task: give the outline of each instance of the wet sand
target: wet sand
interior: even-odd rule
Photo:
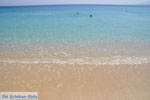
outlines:
[[[33,63],[35,64],[11,63],[1,62],[0,65],[0,91],[13,92],[11,91],[18,92],[38,92],[39,96],[39,100],[150,100],[150,64],[136,64],[130,65],[126,64],[114,65],[103,65],[81,64],[57,64],[53,63],[43,64],[37,63],[39,64]]]
[[[39,100],[150,100],[150,44],[140,44],[135,43],[131,44],[104,44],[90,45],[92,46],[86,45],[34,45],[36,46],[28,45],[19,46],[13,45],[0,45],[0,92],[38,92],[39,96]]]

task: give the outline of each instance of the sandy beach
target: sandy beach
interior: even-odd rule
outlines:
[[[93,49],[99,46],[97,46],[86,50],[89,46],[86,47],[86,45],[82,46],[69,46],[67,50],[65,46],[40,46],[42,47],[34,46],[17,46],[11,46],[7,47],[1,45],[0,62],[0,92],[38,92],[39,100],[150,100],[150,58],[145,54],[149,54],[148,52],[149,44],[141,45],[133,45],[130,46],[128,45],[122,49],[121,45],[117,46],[111,45],[113,47],[106,48],[106,45],[99,45],[102,47],[98,49]],[[117,49],[118,55],[113,54]],[[101,50],[101,48],[105,48],[106,52]],[[135,51],[134,47],[138,48]],[[125,56],[126,52],[128,54]],[[145,50],[146,51],[140,51]]]
[[[103,65],[73,64],[75,65],[69,64],[30,64],[8,63],[2,63],[1,61],[0,66],[0,91],[15,92],[15,91],[22,92],[26,91],[31,92],[38,92],[39,96],[39,100],[149,100],[150,98],[150,69],[149,64],[137,65]]]

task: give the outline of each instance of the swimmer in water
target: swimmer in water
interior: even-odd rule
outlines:
[[[78,11],[76,14],[77,15],[79,15]]]
[[[94,15],[90,15],[90,18],[94,17],[92,16]]]

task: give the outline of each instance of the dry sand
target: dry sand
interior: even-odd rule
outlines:
[[[150,64],[135,64],[131,65],[127,64],[113,65],[107,65],[73,64],[56,64],[52,63],[46,64],[32,64],[14,63],[0,62],[0,92],[34,92],[38,92],[39,98],[39,100],[150,100]]]

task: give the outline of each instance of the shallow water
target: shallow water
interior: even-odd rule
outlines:
[[[52,54],[54,53],[63,52],[74,55],[74,56],[78,55],[82,56],[90,54],[102,56],[130,56],[128,57],[137,56],[142,56],[149,57],[150,55],[149,48],[150,50],[150,18],[149,20],[150,14],[150,6],[125,6],[91,5],[64,5],[60,6],[45,6],[13,7],[0,7],[0,44],[1,56],[5,56],[5,53],[10,55],[10,52],[15,52],[17,56],[20,51],[22,56],[26,54],[25,50],[30,52],[33,56],[36,51],[40,51],[41,55],[42,53],[46,54],[47,52]],[[88,17],[92,13],[93,18]],[[76,14],[78,11],[79,15]],[[15,48],[20,48],[18,50]],[[32,49],[31,51],[28,49]]]

